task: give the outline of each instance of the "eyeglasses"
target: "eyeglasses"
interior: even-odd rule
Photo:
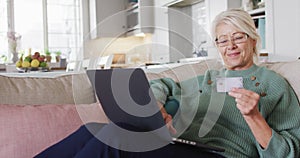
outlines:
[[[220,47],[223,47],[228,46],[230,41],[234,43],[234,44],[238,44],[246,42],[248,38],[248,34],[243,32],[237,32],[232,34],[230,40],[227,35],[223,35],[218,38],[215,40],[216,44]]]

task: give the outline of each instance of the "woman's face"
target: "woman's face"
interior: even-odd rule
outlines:
[[[224,23],[220,23],[216,28],[216,36],[219,40],[218,41],[223,42],[218,44],[218,42],[217,43],[217,47],[222,57],[224,62],[227,69],[232,70],[244,70],[250,68],[253,64],[254,46],[255,48],[256,42],[256,41],[248,37],[248,35],[232,26]]]

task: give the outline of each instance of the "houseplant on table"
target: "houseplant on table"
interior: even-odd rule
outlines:
[[[61,51],[57,51],[55,52],[56,56],[55,55],[56,59],[56,62],[60,62],[62,52],[61,54]]]
[[[46,57],[46,62],[51,62],[52,56],[51,57],[51,53],[47,48],[45,51],[45,56],[46,54],[45,59]]]

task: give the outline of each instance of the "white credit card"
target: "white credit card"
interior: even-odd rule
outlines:
[[[221,78],[216,78],[217,90],[217,92],[227,92],[231,91],[232,88],[243,88],[243,78],[241,77],[230,77],[228,78],[225,77]]]

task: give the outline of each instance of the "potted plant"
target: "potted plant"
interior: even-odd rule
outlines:
[[[52,56],[51,58],[51,53],[47,48],[45,51],[45,56],[46,54],[45,59],[46,57],[46,62],[51,62]]]
[[[61,51],[57,51],[55,52],[56,56],[56,62],[59,62],[61,58]]]
[[[7,56],[6,55],[2,55],[0,58],[0,63],[6,63],[7,61]]]

